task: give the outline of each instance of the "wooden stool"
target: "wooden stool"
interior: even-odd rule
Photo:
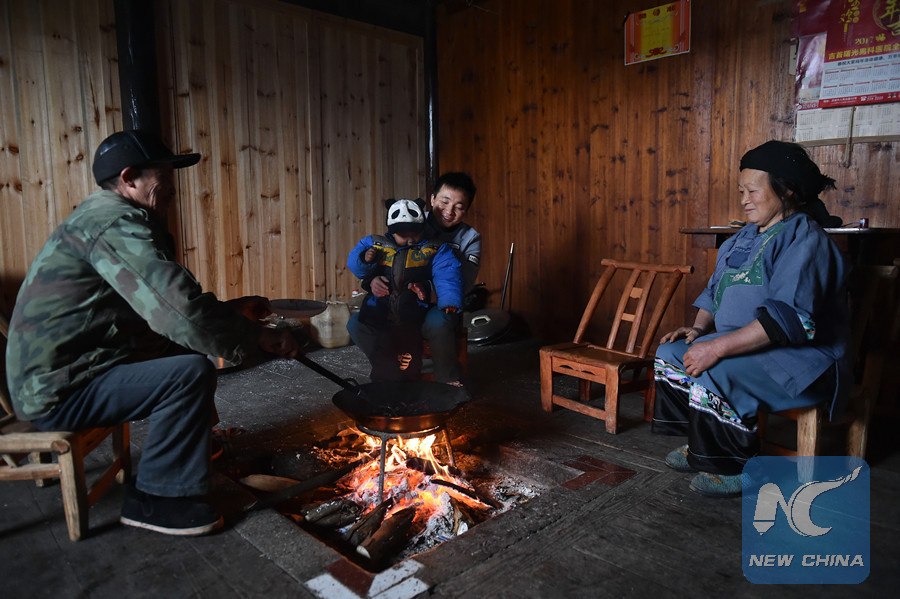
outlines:
[[[123,484],[128,482],[130,475],[129,423],[72,431],[41,432],[35,429],[28,422],[17,420],[6,390],[5,369],[0,367],[0,481],[35,480],[40,487],[46,479],[59,479],[64,511],[70,539],[76,542],[88,533],[88,510],[100,497],[114,480]],[[91,484],[86,478],[84,458],[100,445],[108,437],[112,437],[112,460]],[[5,340],[8,334],[8,320],[4,314],[0,314],[0,337],[4,343],[0,346],[0,350],[5,350]]]

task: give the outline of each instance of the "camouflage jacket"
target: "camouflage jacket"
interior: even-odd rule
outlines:
[[[100,191],[88,196],[53,233],[32,263],[17,298],[10,324],[6,361],[9,387],[17,417],[30,420],[49,414],[74,391],[116,365],[151,359],[192,350],[238,362],[255,349],[261,327],[240,315],[210,293],[204,293],[192,274],[174,260],[174,243],[165,226],[153,220],[146,212],[112,191]]]

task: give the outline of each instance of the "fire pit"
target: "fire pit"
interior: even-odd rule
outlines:
[[[451,442],[445,427],[410,433],[385,433],[359,426],[347,429],[310,449],[318,460],[329,465],[331,472],[343,473],[350,464],[351,470],[338,479],[310,489],[295,497],[274,504],[275,508],[302,528],[365,569],[376,572],[452,539],[486,520],[515,507],[540,493],[533,484],[526,484],[488,469],[478,457],[466,451],[471,448],[470,438],[461,436]],[[242,478],[243,483],[260,490],[260,475]],[[276,487],[295,487],[296,480],[281,478]],[[467,475],[457,465],[457,461],[473,471]],[[261,477],[270,486],[272,477]]]
[[[472,527],[538,494],[523,484],[521,492],[505,493],[502,501],[494,497],[494,490],[515,487],[515,482],[498,480],[498,476],[469,467],[469,476],[458,466],[446,421],[471,399],[465,389],[434,382],[374,382],[362,384],[343,378],[301,354],[297,360],[344,388],[333,396],[333,404],[354,421],[356,426],[317,446],[320,460],[328,463],[331,470],[301,481],[258,474],[242,478],[244,484],[268,493],[247,510],[272,505],[308,531],[366,569],[379,571],[409,556],[428,549],[467,531]]]

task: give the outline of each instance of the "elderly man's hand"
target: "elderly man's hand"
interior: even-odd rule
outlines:
[[[263,328],[258,343],[260,349],[264,352],[277,355],[284,358],[292,359],[302,353],[298,342],[295,336],[287,329],[281,328],[282,329]]]
[[[272,307],[268,298],[257,296],[248,296],[226,301],[225,303],[235,311],[248,319],[256,321],[261,320],[273,313]]]

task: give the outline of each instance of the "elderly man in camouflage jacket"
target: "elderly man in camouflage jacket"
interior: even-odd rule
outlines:
[[[93,173],[102,190],[89,195],[53,233],[33,262],[18,295],[10,324],[7,363],[9,386],[17,415],[43,430],[68,430],[145,419],[149,424],[135,486],[129,487],[122,510],[122,523],[168,534],[193,535],[206,533],[222,525],[222,518],[206,504],[210,462],[210,440],[217,372],[207,354],[238,363],[252,352],[262,351],[292,358],[299,352],[297,341],[287,332],[266,328],[239,313],[259,311],[265,316],[266,298],[243,298],[229,305],[204,292],[191,273],[174,260],[173,243],[166,225],[166,212],[175,195],[174,169],[197,164],[200,154],[174,155],[157,136],[145,131],[116,132],[101,143],[94,157]]]

